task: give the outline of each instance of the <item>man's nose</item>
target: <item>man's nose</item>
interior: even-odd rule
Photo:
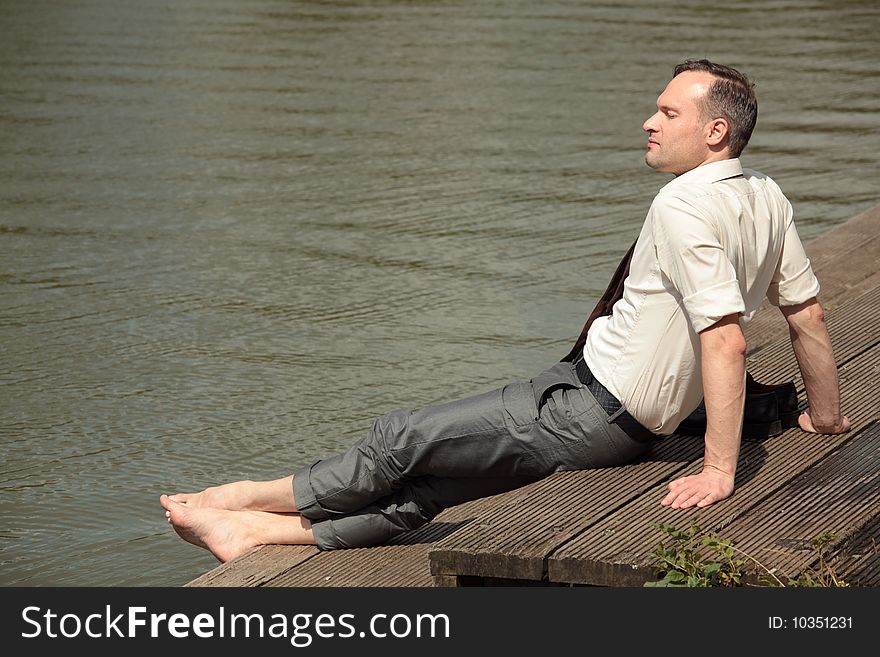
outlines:
[[[653,133],[657,131],[656,124],[655,120],[657,116],[657,112],[651,116],[644,122],[642,127],[645,132]]]

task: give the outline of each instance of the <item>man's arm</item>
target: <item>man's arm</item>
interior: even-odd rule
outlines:
[[[676,479],[668,484],[669,492],[660,504],[674,508],[704,507],[729,496],[733,491],[741,438],[745,392],[745,362],[746,342],[738,322],[738,314],[731,314],[700,332],[702,380],[707,420],[703,471],[699,474]]]
[[[799,424],[804,431],[833,435],[851,430],[848,417],[841,416],[837,368],[834,360],[831,343],[824,317],[824,311],[814,296],[803,304],[779,307],[788,322],[792,345],[805,385],[809,407],[799,418]]]

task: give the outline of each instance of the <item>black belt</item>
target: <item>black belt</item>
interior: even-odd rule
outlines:
[[[617,424],[625,433],[638,442],[649,442],[659,437],[650,431],[642,425],[626,411],[622,404],[593,376],[581,354],[574,361],[576,373],[579,379],[590,391],[609,417],[608,421]]]

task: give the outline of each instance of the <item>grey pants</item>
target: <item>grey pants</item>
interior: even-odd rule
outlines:
[[[603,467],[630,462],[648,450],[650,444],[634,440],[610,420],[587,388],[578,379],[571,363],[558,363],[527,382],[515,382],[496,390],[457,401],[413,411],[394,411],[377,419],[367,435],[342,454],[318,462],[293,474],[294,500],[301,514],[310,520],[318,546],[324,550],[375,545],[427,523],[443,509],[470,500],[511,490],[559,471]]]

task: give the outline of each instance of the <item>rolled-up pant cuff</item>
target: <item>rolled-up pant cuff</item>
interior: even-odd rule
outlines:
[[[293,478],[293,487],[294,501],[298,511],[301,515],[312,521],[316,522],[328,519],[329,515],[325,511],[319,504],[314,490],[311,484],[310,479],[311,470],[319,461],[294,473]]]
[[[312,533],[317,547],[323,551],[341,549],[348,546],[341,543],[333,526],[333,521],[328,519],[314,522],[311,526]]]

